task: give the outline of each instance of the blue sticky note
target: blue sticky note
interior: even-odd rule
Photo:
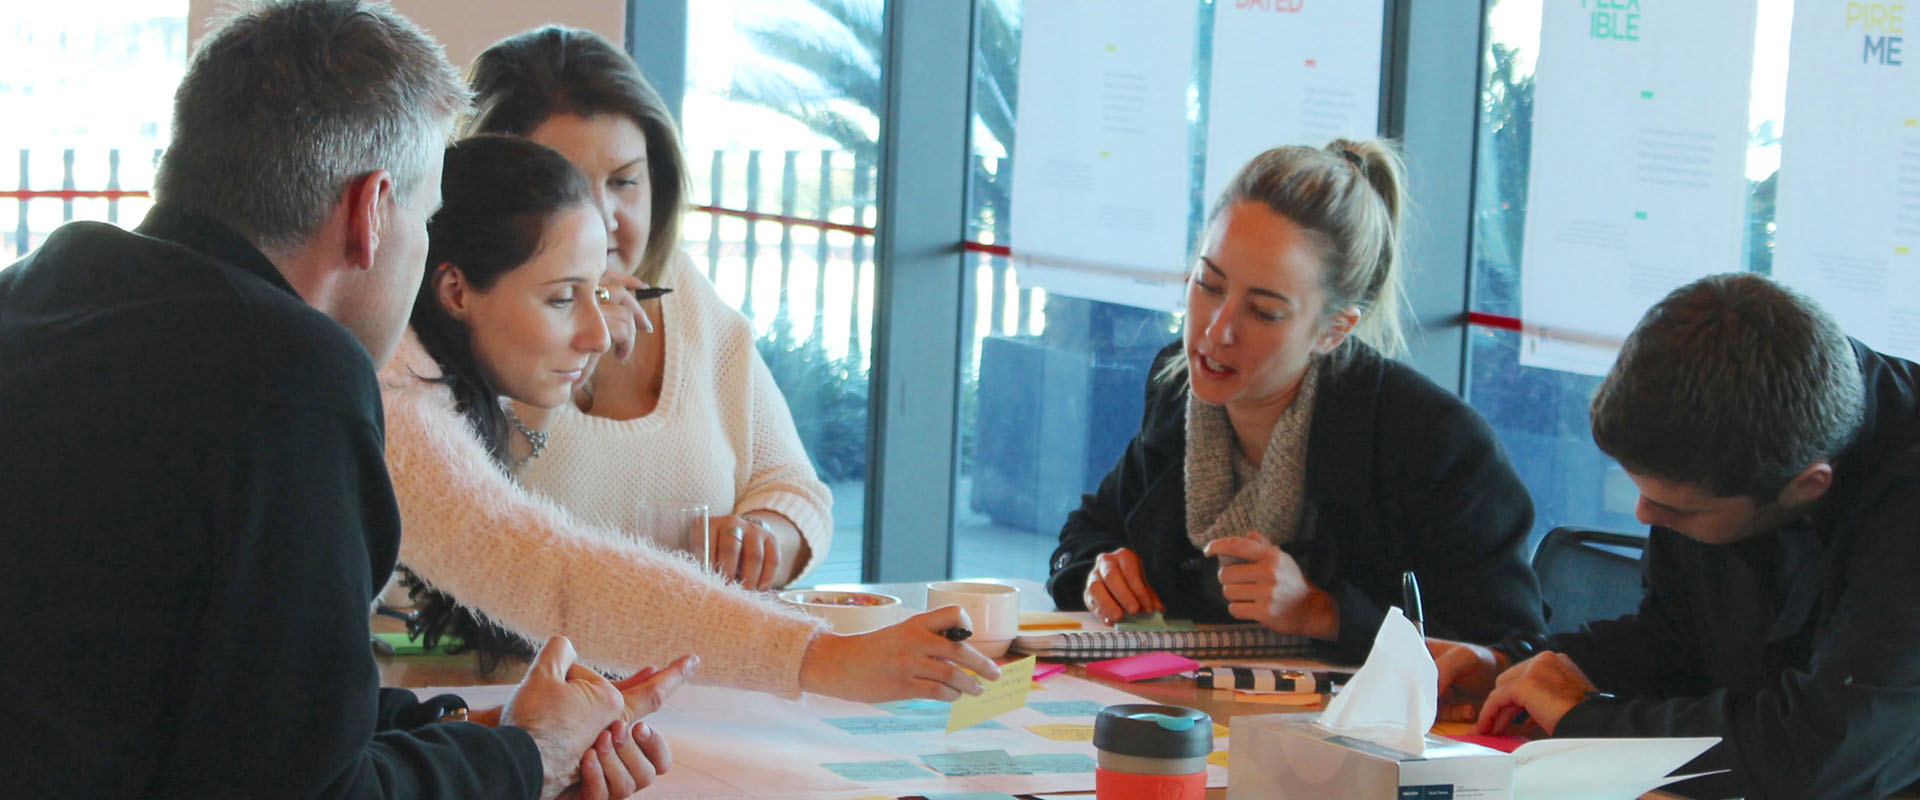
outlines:
[[[1096,717],[1104,706],[1095,701],[1081,701],[1029,701],[1028,707],[1042,714],[1052,717]]]
[[[1020,774],[1056,774],[1093,773],[1098,765],[1094,758],[1083,753],[1049,753],[1016,756],[1015,760],[1021,770]]]
[[[850,781],[862,783],[922,779],[936,777],[926,768],[909,760],[889,760],[885,761],[833,763],[823,763],[821,766]]]
[[[874,704],[878,708],[898,716],[914,716],[929,715],[946,716],[951,708],[951,703],[921,699],[914,699]]]
[[[892,734],[921,732],[944,731],[946,720],[935,716],[875,716],[869,717],[828,718],[824,721],[848,733],[858,735]]]
[[[1005,750],[983,750],[966,752],[927,754],[919,757],[923,763],[949,777],[1020,774],[1021,764]]]
[[[905,716],[886,716],[827,718],[823,721],[848,733],[856,735],[875,735],[932,732],[945,732],[946,717],[938,715],[909,715]],[[990,721],[974,726],[972,730],[987,729],[1004,730],[1006,726]]]

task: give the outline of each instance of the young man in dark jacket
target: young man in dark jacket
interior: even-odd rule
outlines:
[[[1718,736],[1723,742],[1681,771],[1731,770],[1680,788],[1716,798],[1877,798],[1920,780],[1920,535],[1920,367],[1855,343],[1814,303],[1756,274],[1711,276],[1677,290],[1654,307],[1634,330],[1592,404],[1592,424],[1597,444],[1624,467],[1640,491],[1638,518],[1652,526],[1644,565],[1646,594],[1639,613],[1542,640],[1513,639],[1497,650],[1435,641],[1442,679],[1472,696],[1490,691],[1479,714],[1482,730],[1504,729],[1522,710],[1554,736]]]
[[[409,692],[381,689],[369,646],[368,605],[395,565],[400,523],[383,456],[382,418],[374,368],[396,345],[423,271],[426,220],[438,206],[441,152],[466,93],[436,42],[388,9],[351,0],[293,0],[242,14],[203,43],[176,96],[173,142],[159,169],[156,206],[136,233],[93,222],[63,226],[30,257],[0,273],[0,417],[9,431],[0,447],[0,705],[1,797],[303,798],[312,797],[526,798],[558,795],[581,772],[586,796],[625,795],[650,776],[664,744],[626,725],[685,675],[679,668],[623,704],[621,691],[573,660],[564,638],[550,643],[494,726],[439,721],[443,707],[418,704]]]

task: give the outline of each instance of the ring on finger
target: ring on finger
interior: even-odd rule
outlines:
[[[740,525],[736,524],[730,528],[730,535],[738,542],[743,543],[744,541],[744,529]]]
[[[595,288],[593,293],[596,300],[602,303],[608,303],[613,301],[613,296],[612,291],[608,286],[600,285]]]

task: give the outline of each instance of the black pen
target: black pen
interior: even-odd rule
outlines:
[[[645,300],[657,298],[673,291],[671,288],[654,286],[633,290],[637,300]]]
[[[1404,613],[1413,624],[1417,632],[1424,637],[1424,615],[1418,582],[1414,572],[1409,570],[1403,573],[1403,580],[1402,587],[1404,606]]]
[[[971,635],[971,631],[966,628],[955,626],[941,631],[940,634],[949,640],[955,642],[960,642],[968,639]]]

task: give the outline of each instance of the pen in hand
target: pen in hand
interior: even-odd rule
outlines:
[[[633,290],[636,299],[641,300],[645,300],[657,298],[673,291],[673,289],[665,287],[652,286]]]
[[[940,631],[940,634],[950,641],[957,642],[963,642],[971,636],[971,631],[966,628],[955,626]]]

